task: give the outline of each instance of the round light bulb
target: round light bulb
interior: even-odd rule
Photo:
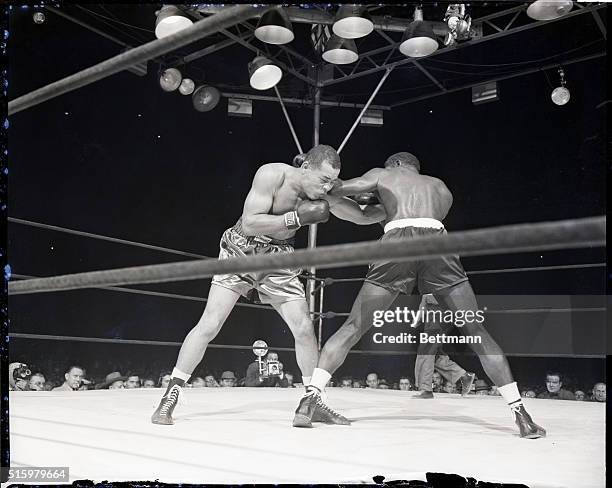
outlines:
[[[162,74],[160,78],[160,85],[163,90],[169,92],[176,90],[181,85],[182,77],[180,71],[174,68],[170,68],[165,70]]]
[[[195,85],[194,81],[188,78],[184,78],[181,83],[179,87],[179,92],[183,95],[191,95],[195,89]]]
[[[557,105],[563,105],[567,104],[570,99],[570,91],[566,87],[562,86],[554,89],[551,94],[551,98],[553,102]]]

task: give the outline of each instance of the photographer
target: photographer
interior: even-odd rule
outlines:
[[[245,386],[250,387],[273,387],[277,386],[285,388],[289,386],[288,381],[285,377],[282,368],[282,363],[278,363],[278,353],[271,351],[267,355],[265,359],[262,359],[262,366],[263,371],[260,371],[260,366],[258,361],[255,361],[249,365],[246,373]]]

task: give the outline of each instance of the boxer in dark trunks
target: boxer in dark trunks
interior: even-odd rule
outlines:
[[[322,351],[309,386],[296,411],[293,425],[297,427],[311,427],[312,411],[317,399],[330,377],[344,361],[349,351],[372,325],[371,319],[373,312],[388,309],[400,293],[409,295],[416,285],[421,294],[433,294],[440,305],[447,310],[478,311],[476,298],[458,256],[452,255],[436,258],[405,262],[384,262],[371,264],[364,283],[357,297],[348,319],[326,343]],[[414,155],[402,151],[388,158],[384,168],[375,168],[360,177],[336,184],[328,199],[332,213],[339,217],[359,224],[384,223],[384,234],[380,241],[406,240],[421,236],[444,235],[446,231],[442,223],[452,205],[452,194],[442,180],[420,174],[420,163]],[[534,423],[525,409],[505,355],[481,323],[473,321],[460,328],[462,334],[481,337],[481,342],[469,344],[478,355],[485,371],[497,386],[499,391],[511,408],[522,437],[536,438],[545,436],[546,431]],[[375,191],[382,205],[361,207],[341,197]]]
[[[245,200],[242,216],[234,226],[225,231],[221,239],[219,259],[261,254],[293,252],[293,236],[301,226],[328,221],[330,204],[321,198],[332,188],[340,170],[340,159],[335,149],[325,145],[318,145],[299,157],[299,167],[281,163],[272,163],[261,166],[255,175],[251,189]],[[217,335],[240,296],[245,296],[253,289],[257,291],[262,302],[271,304],[286,322],[295,339],[296,358],[306,385],[318,360],[318,349],[314,329],[305,298],[304,288],[298,277],[300,269],[280,269],[266,272],[214,276],[203,315],[184,340],[169,384],[151,420],[154,424],[173,425],[172,415],[182,388],[203,358],[207,345]],[[316,409],[315,420],[330,423],[345,422],[320,401]]]

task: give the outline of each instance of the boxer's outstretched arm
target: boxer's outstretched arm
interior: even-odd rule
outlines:
[[[365,225],[374,224],[383,221],[386,217],[386,212],[382,204],[374,205],[360,205],[352,199],[345,197],[339,197],[328,194],[324,198],[330,204],[330,212],[338,218],[352,222],[359,225]]]
[[[382,171],[385,171],[381,168],[374,168],[363,175],[359,177],[344,181],[337,180],[336,186],[332,189],[331,194],[340,197],[359,194],[360,193],[369,192],[377,190],[379,177]]]
[[[284,172],[274,167],[274,163],[261,166],[254,177],[251,189],[247,195],[243,209],[242,220],[243,231],[248,235],[258,235],[277,234],[281,232],[287,232],[284,215],[269,215],[272,208],[274,191],[282,184],[284,177]]]

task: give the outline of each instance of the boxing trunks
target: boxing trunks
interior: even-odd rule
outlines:
[[[410,295],[416,284],[420,294],[434,293],[464,281],[469,280],[457,255],[441,257],[424,259],[407,262],[384,262],[374,263],[370,265],[365,281],[372,283],[392,291]],[[385,234],[380,238],[381,242],[396,240],[407,240],[415,238],[436,235],[445,235],[446,231],[442,223],[434,219],[426,218],[407,218],[389,222],[385,226]]]
[[[212,280],[213,284],[232,290],[250,299],[254,289],[259,295],[259,299],[262,303],[277,304],[292,300],[305,300],[304,288],[298,277],[302,269],[275,269],[277,270],[250,273],[215,275]],[[219,259],[225,259],[266,254],[294,252],[294,240],[277,240],[267,236],[246,236],[242,229],[242,218],[235,225],[225,231],[221,237]]]

